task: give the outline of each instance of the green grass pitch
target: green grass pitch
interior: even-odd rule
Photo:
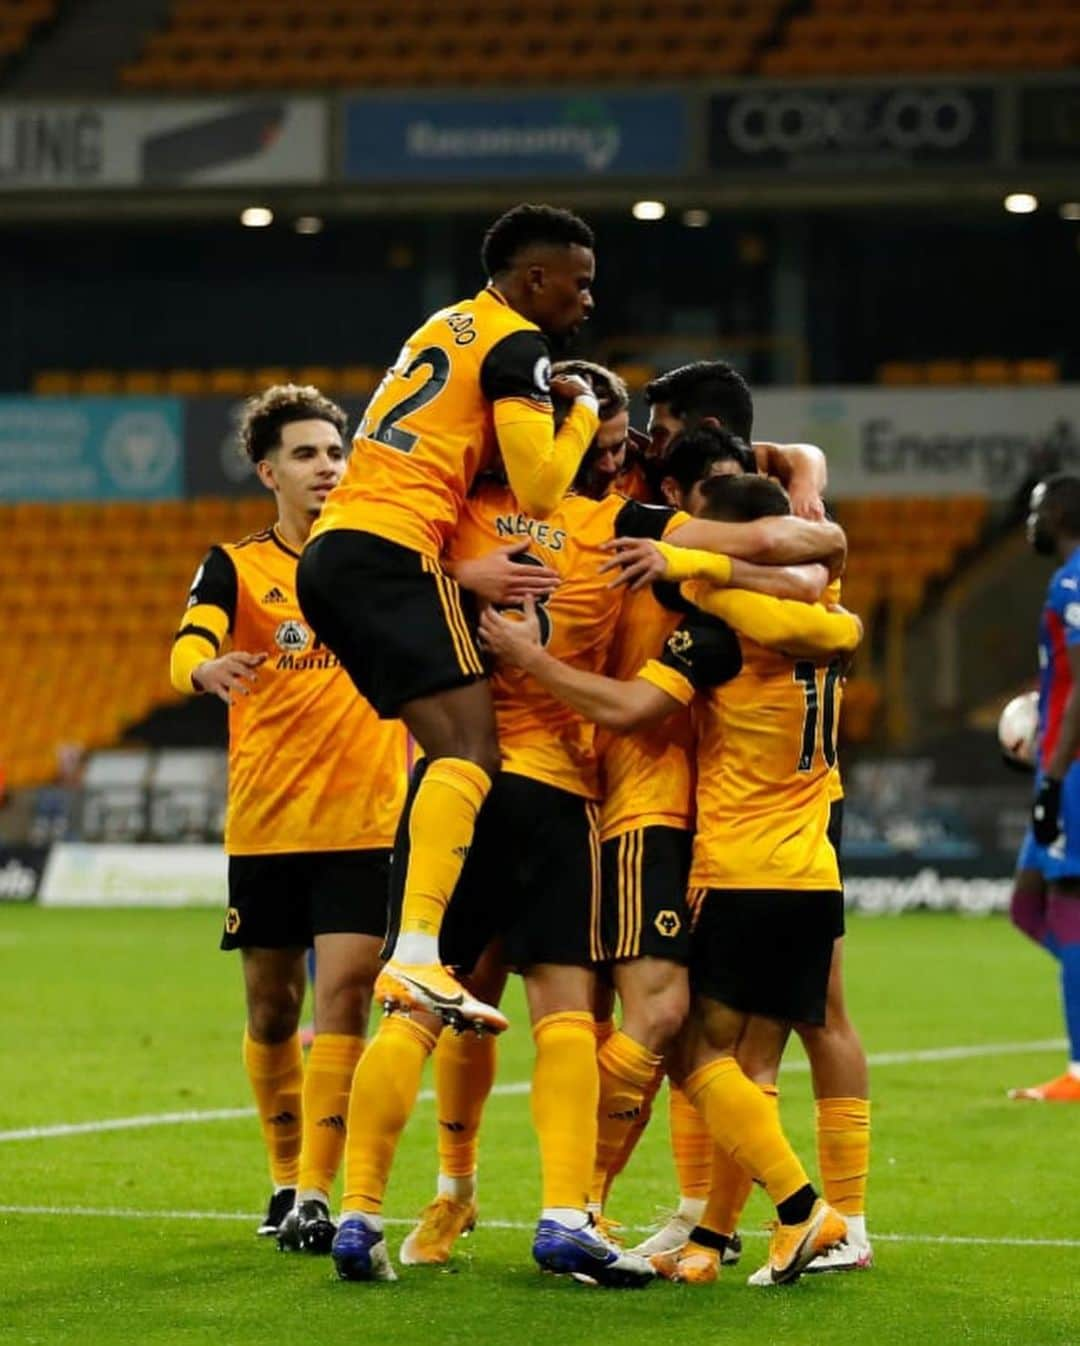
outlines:
[[[523,1091],[491,1099],[481,1147],[481,1226],[448,1270],[406,1269],[395,1286],[338,1284],[328,1260],[282,1256],[252,1233],[268,1189],[256,1123],[247,1117],[11,1139],[12,1130],[179,1112],[245,1108],[249,1103],[239,1055],[242,1003],[237,959],[216,952],[219,914],[208,911],[69,911],[0,907],[0,1021],[3,1025],[0,1137],[0,1340],[32,1346],[63,1342],[204,1343],[227,1346],[295,1341],[316,1346],[660,1345],[664,1343],[873,1343],[1014,1343],[1025,1346],[1080,1342],[1080,1180],[1077,1162],[1078,1107],[1009,1103],[1004,1090],[1048,1077],[1062,1068],[1063,1051],[1044,1045],[1062,1032],[1054,967],[999,919],[931,915],[851,920],[847,966],[851,1004],[870,1053],[885,1058],[873,1071],[874,1139],[869,1213],[878,1266],[869,1274],[807,1279],[786,1290],[755,1291],[743,1283],[764,1249],[765,1202],[756,1195],[745,1219],[745,1264],[704,1290],[657,1284],[642,1292],[604,1292],[541,1276],[531,1266],[529,1229],[539,1201],[536,1152]],[[650,1225],[675,1192],[662,1099],[656,1120],[616,1191],[610,1213],[632,1227]],[[433,1107],[422,1101],[401,1145],[386,1214],[404,1221],[428,1200],[434,1181]],[[809,1078],[796,1048],[782,1080],[782,1110],[790,1136],[812,1168],[814,1157]],[[528,1081],[531,1044],[517,987],[508,1001],[513,1025],[500,1046],[499,1083]],[[985,1053],[930,1059],[915,1054],[982,1045]],[[405,1230],[395,1223],[389,1235],[394,1255]]]

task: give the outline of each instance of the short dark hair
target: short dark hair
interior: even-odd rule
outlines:
[[[1044,479],[1045,494],[1040,505],[1040,511],[1052,516],[1056,525],[1070,537],[1080,537],[1080,476],[1067,473],[1058,473]]]
[[[728,430],[747,442],[751,440],[753,424],[753,397],[747,381],[733,366],[723,361],[698,361],[674,369],[649,382],[643,392],[649,406],[659,403],[669,405],[673,413],[691,425],[704,417],[715,417]]]
[[[769,516],[786,516],[791,514],[790,499],[781,485],[771,478],[756,474],[743,476],[719,476],[710,478],[700,485],[704,503],[699,517],[715,521],[746,522]]]
[[[625,381],[611,369],[586,360],[573,359],[554,363],[551,370],[552,377],[564,374],[576,375],[585,379],[598,398],[600,421],[609,420],[629,407],[629,392]]]
[[[673,477],[684,493],[706,477],[712,464],[718,461],[731,461],[737,463],[743,472],[751,474],[756,473],[756,461],[752,452],[741,439],[727,431],[711,426],[701,426],[696,429],[685,431],[674,438],[671,450],[660,466],[658,474],[662,477]]]
[[[272,385],[259,395],[249,398],[245,404],[239,432],[240,442],[247,457],[255,464],[280,446],[281,429],[287,424],[302,420],[319,419],[334,425],[344,439],[347,426],[347,416],[343,409],[325,396],[315,386],[290,384]]]
[[[594,245],[594,236],[588,225],[577,216],[566,210],[545,205],[521,204],[506,212],[493,223],[485,235],[481,251],[482,264],[488,277],[493,278],[511,269],[519,253],[535,243],[569,247],[575,245],[591,249]]]

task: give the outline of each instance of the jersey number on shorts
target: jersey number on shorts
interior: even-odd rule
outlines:
[[[534,599],[535,613],[539,630],[540,644],[545,647],[549,645],[553,631],[553,620],[547,606],[551,594],[544,594]],[[513,555],[513,561],[518,564],[537,566],[545,564],[539,559],[527,551]],[[513,611],[524,612],[524,606],[520,604],[497,605],[498,611]]]
[[[807,659],[795,662],[793,678],[804,687],[805,711],[798,768],[800,772],[811,772],[818,740],[818,725],[821,720],[821,751],[826,766],[832,768],[837,762],[837,688],[841,672],[840,660],[833,660],[823,670]]]
[[[426,365],[430,370],[427,379],[414,391],[401,400],[383,415],[373,430],[364,429],[364,436],[404,453],[411,453],[418,441],[419,436],[400,429],[396,423],[432,402],[442,391],[449,378],[451,365],[449,355],[441,347],[431,346],[421,350],[399,375],[406,380]]]

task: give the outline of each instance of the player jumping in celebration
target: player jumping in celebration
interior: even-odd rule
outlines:
[[[593,1230],[587,1206],[596,1148],[599,1077],[593,1012],[597,963],[603,959],[596,875],[600,847],[596,831],[598,773],[591,726],[521,677],[500,675],[492,683],[503,765],[480,818],[441,936],[445,960],[470,978],[492,941],[500,942],[504,962],[522,972],[536,1049],[531,1108],[540,1146],[543,1194],[533,1256],[544,1270],[581,1273],[609,1285],[639,1285],[653,1276],[648,1262],[613,1251]],[[605,545],[617,536],[646,536],[781,559],[829,545],[830,529],[797,520],[774,520],[774,530],[696,522],[684,514],[610,495],[599,501],[571,492],[544,521],[525,513],[506,481],[484,479],[466,501],[447,556],[458,582],[493,602],[506,604],[507,569],[542,586],[539,619],[553,648],[581,668],[602,669],[623,597],[604,571]],[[385,1020],[355,1076],[350,1110],[341,1227],[333,1252],[342,1278],[383,1281],[392,1277],[382,1223],[382,1206],[395,1147],[416,1098],[424,1061],[435,1045],[441,1024],[432,1014],[398,1009]],[[402,1249],[404,1264],[445,1261],[455,1237],[475,1221],[475,1134],[495,1066],[492,1040],[443,1034],[437,1073],[440,1121],[450,1134],[441,1145],[440,1193]],[[509,563],[506,539],[527,540],[528,550]],[[660,1059],[638,1046],[635,1066],[643,1054],[651,1077]],[[494,590],[477,576],[493,558]],[[502,980],[485,984],[484,995],[497,1000]]]
[[[412,782],[395,861],[402,889],[399,928],[391,932],[376,994],[384,1003],[436,1013],[449,1022],[499,1032],[508,1022],[499,1011],[468,994],[439,960],[439,931],[500,760],[491,695],[473,633],[473,617],[441,559],[473,480],[500,454],[519,507],[541,519],[560,502],[598,425],[597,399],[579,378],[551,379],[549,340],[574,334],[592,311],[593,235],[577,216],[546,206],[520,205],[493,223],[484,240],[481,257],[490,283],[478,295],[433,314],[408,340],[367,407],[345,475],[318,521],[298,569],[300,604],[320,639],[339,656],[358,687],[382,716],[401,716],[425,753]],[[574,400],[563,426],[555,433],[551,390]]]
[[[296,571],[301,549],[324,500],[343,473],[345,413],[311,387],[272,386],[247,405],[240,436],[263,485],[275,495],[278,517],[274,526],[233,544],[212,547],[199,567],[173,648],[170,676],[178,692],[215,694],[229,706],[229,795],[224,844],[229,857],[229,901],[221,947],[241,950],[247,1007],[243,1054],[269,1154],[274,1191],[259,1234],[280,1236],[290,1248],[327,1253],[333,1234],[327,1197],[341,1158],[351,1077],[361,1052],[386,921],[390,849],[405,796],[407,737],[400,721],[381,721],[359,695],[336,656],[313,638],[296,601]],[[315,1035],[305,1068],[297,1026],[305,988],[304,952],[314,944],[318,959],[314,1012]]]
[[[1080,1103],[1080,765],[1077,760],[1080,749],[1080,621],[1080,477],[1062,474],[1038,484],[1031,494],[1028,538],[1037,554],[1055,557],[1058,567],[1051,579],[1039,631],[1040,682],[1037,787],[1030,830],[1021,850],[1011,911],[1014,924],[1058,959],[1071,1058],[1064,1074],[1042,1084],[1010,1091],[1014,1099]]]

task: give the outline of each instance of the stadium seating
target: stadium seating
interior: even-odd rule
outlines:
[[[396,0],[250,0],[226,6],[215,0],[173,0],[168,27],[147,37],[140,59],[121,71],[122,83],[132,89],[324,88],[328,86],[537,85],[565,82],[571,70],[574,82],[595,84],[718,76],[750,72],[785,6],[784,0],[636,0],[543,0],[523,10],[503,0]]]
[[[152,370],[111,370],[96,368],[81,370],[46,369],[33,373],[31,391],[40,396],[87,395],[156,395],[244,397],[271,383],[289,381],[316,386],[328,394],[366,397],[372,392],[385,371],[370,365],[320,366]],[[1045,358],[1009,359],[993,356],[975,358],[922,361],[889,360],[876,367],[877,382],[888,386],[974,384],[990,386],[1005,384],[1052,384],[1061,380],[1059,362]],[[644,360],[616,361],[612,365],[635,394],[660,372],[659,366]]]
[[[290,381],[317,386],[323,392],[335,395],[369,396],[385,371],[372,365],[338,366],[264,367],[248,370],[230,367],[205,370],[184,369],[162,370],[42,370],[33,374],[31,391],[39,396],[100,395],[153,395],[245,397],[271,384]],[[654,371],[649,369],[646,377],[651,378]]]
[[[901,704],[906,632],[911,621],[925,605],[931,586],[943,582],[954,572],[961,557],[979,540],[987,520],[988,502],[984,497],[888,497],[843,500],[835,510],[848,535],[848,570],[843,583],[842,603],[862,618],[865,629],[864,643],[856,659],[856,676],[847,678],[840,732],[845,741],[853,743],[902,735],[902,725],[895,719],[894,705]],[[882,705],[889,705],[889,725],[880,722]]]
[[[57,0],[0,0],[0,71],[25,49],[36,29],[54,18],[57,10]]]
[[[4,588],[11,643],[18,652],[0,671],[0,753],[11,787],[44,783],[55,776],[57,749],[72,742],[90,750],[116,742],[128,727],[145,717],[155,706],[177,699],[169,686],[168,665],[171,642],[194,570],[208,545],[225,538],[237,538],[268,524],[274,515],[271,499],[257,496],[233,499],[198,499],[190,502],[74,504],[24,503],[0,507],[0,524],[8,544],[0,554],[0,584]]]
[[[560,84],[572,69],[574,83],[602,84],[760,73],[779,77],[1065,68],[1080,60],[1080,12],[1067,0],[928,0],[816,0],[807,7],[771,0],[543,0],[523,11],[506,0],[247,0],[226,6],[218,0],[172,0],[166,26],[147,35],[140,58],[121,71],[122,85],[133,90],[215,90],[264,88],[387,87]],[[55,0],[5,0],[10,11],[50,7]]]
[[[876,373],[878,383],[894,387],[925,384],[939,386],[973,383],[983,385],[1020,384],[1053,384],[1061,379],[1060,365],[1054,360],[1039,358],[1012,360],[999,357],[984,356],[973,360],[887,361],[878,366]]]
[[[893,603],[906,613],[916,610],[923,601],[928,585],[951,574],[961,553],[977,541],[987,518],[987,502],[982,496],[933,498],[893,497],[844,500],[837,507],[839,520],[847,532],[849,545],[848,575],[844,585],[844,603],[865,618],[870,618],[879,602]]]
[[[762,57],[758,70],[774,77],[1021,70],[1067,68],[1080,60],[1080,12],[1070,0],[1030,0],[1022,6],[1011,0],[815,0],[808,12],[796,14],[785,27],[781,41]]]
[[[43,784],[55,776],[58,749],[73,743],[88,751],[113,744],[156,707],[178,700],[168,681],[170,645],[194,569],[209,544],[264,528],[273,517],[270,498],[202,498],[187,502],[75,504],[21,503],[0,508],[0,526],[8,544],[0,553],[0,582],[6,594],[10,643],[20,653],[0,670],[0,755],[11,787]],[[869,624],[891,606],[907,616],[923,603],[928,585],[952,571],[959,555],[977,539],[985,519],[986,503],[982,498],[849,500],[838,508],[850,542],[849,574],[843,600]],[[873,680],[862,676],[849,684],[844,731],[850,739],[869,736],[880,695]]]

